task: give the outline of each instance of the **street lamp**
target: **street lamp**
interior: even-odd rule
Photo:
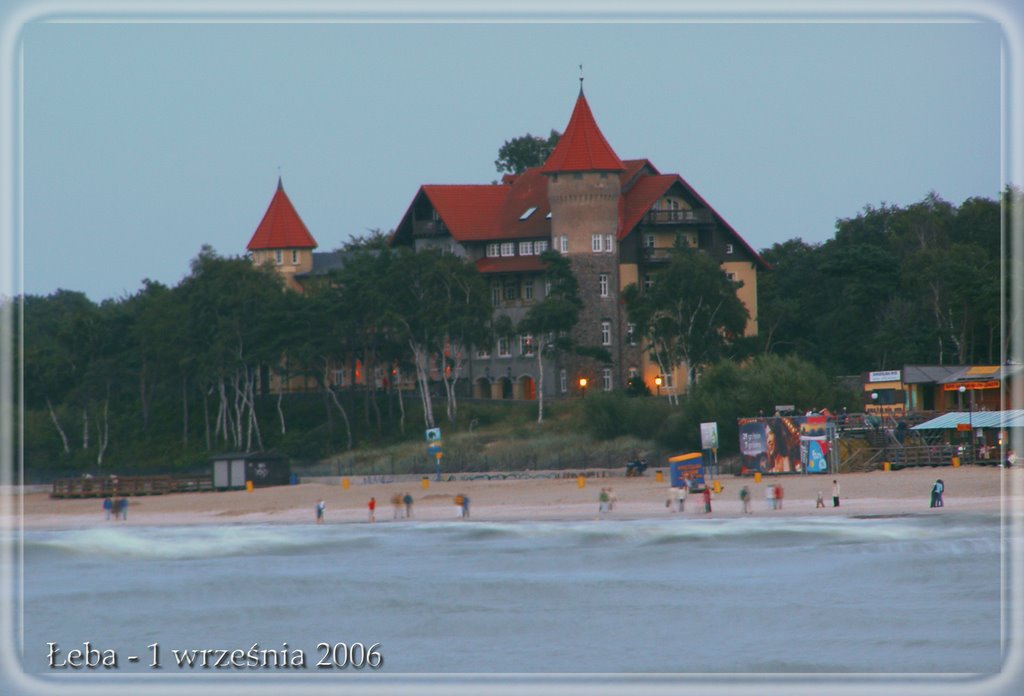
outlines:
[[[588,382],[587,377],[580,377],[578,381],[581,392],[581,398],[585,398],[586,389]]]
[[[660,389],[663,381],[661,375],[659,375],[655,377],[654,382],[656,386],[657,392],[656,392],[659,397],[660,395]]]
[[[968,445],[970,456],[969,460],[972,465],[975,461],[974,448],[973,415],[973,394],[969,394],[968,396],[969,422]],[[958,388],[962,404],[963,397],[967,389],[965,385],[960,385]]]

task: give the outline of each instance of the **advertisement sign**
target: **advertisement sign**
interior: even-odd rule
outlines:
[[[781,417],[738,419],[742,466],[749,471],[768,473],[824,473],[828,471],[828,439],[827,432],[828,418],[824,416],[794,416]]]
[[[701,445],[702,449],[707,450],[717,449],[719,445],[718,438],[717,422],[700,423],[701,441]]]
[[[869,383],[884,382],[897,382],[901,380],[901,370],[889,370],[887,371],[877,371],[868,373],[868,379]]]

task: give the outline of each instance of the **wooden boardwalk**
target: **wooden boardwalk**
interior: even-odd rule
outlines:
[[[192,476],[154,475],[146,476],[91,478],[68,478],[55,480],[52,485],[51,498],[83,498],[154,495],[183,492],[213,491],[213,477],[208,475]]]

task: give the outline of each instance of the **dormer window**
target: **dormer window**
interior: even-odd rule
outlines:
[[[536,206],[531,206],[520,216],[519,220],[523,221],[527,220],[536,210]]]
[[[725,247],[725,254],[730,255],[734,253],[734,248],[733,244],[726,244]]]

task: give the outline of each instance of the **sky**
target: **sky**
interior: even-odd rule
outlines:
[[[995,198],[1007,181],[1001,133],[1004,34],[992,21],[942,23],[923,15],[910,21],[870,23],[700,22],[522,23],[120,23],[30,22],[21,31],[23,286],[14,290],[43,296],[61,288],[84,292],[95,301],[132,295],[146,278],[175,286],[205,243],[226,256],[243,254],[273,195],[278,178],[323,252],[371,230],[393,230],[422,184],[486,184],[500,177],[493,163],[504,140],[564,129],[576,100],[582,63],[586,96],[602,132],[621,159],[647,158],[663,173],[680,173],[757,251],[796,237],[820,243],[833,236],[837,219],[854,217],[867,206],[913,204],[933,191],[956,206],[971,196]]]

